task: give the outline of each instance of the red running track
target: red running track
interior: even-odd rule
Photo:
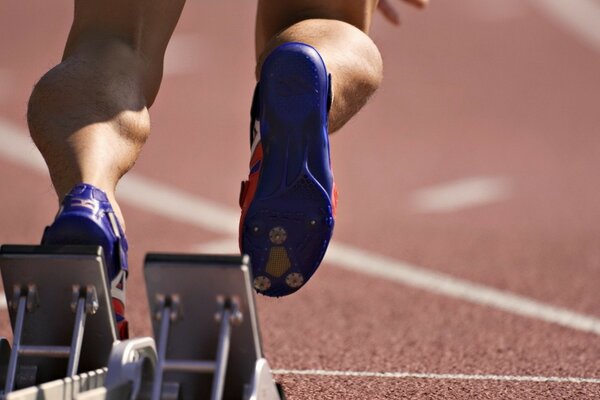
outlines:
[[[378,18],[372,33],[385,59],[385,84],[364,111],[331,141],[334,165],[341,198],[333,248],[326,262],[308,286],[292,297],[276,300],[259,298],[258,306],[266,355],[291,399],[490,398],[600,398],[600,190],[597,177],[600,166],[600,48],[590,32],[576,31],[535,1],[491,0],[484,5],[475,0],[457,3],[435,2],[423,13],[403,8],[403,27],[397,30]],[[147,251],[197,251],[213,247],[234,251],[239,180],[246,174],[248,111],[253,86],[253,1],[189,2],[169,50],[166,75],[158,101],[153,108],[153,133],[133,174],[146,179],[144,189],[154,190],[160,183],[198,208],[200,217],[184,221],[165,208],[148,210],[122,185],[123,208],[127,218],[132,267],[128,312],[135,335],[149,334],[149,321],[141,272],[142,258]],[[0,180],[0,243],[35,243],[57,209],[48,176],[32,163],[35,151],[13,147],[27,140],[24,117],[28,94],[35,80],[59,60],[72,12],[69,2],[24,1],[0,4]],[[216,205],[221,212],[211,224],[204,201]],[[4,311],[0,334],[10,335]],[[594,4],[592,0],[571,2],[576,11],[579,3]]]

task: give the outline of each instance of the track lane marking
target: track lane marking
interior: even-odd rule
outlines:
[[[198,197],[170,186],[143,177],[134,173],[129,173],[119,182],[118,197],[131,205],[148,212],[166,217],[176,221],[193,225],[218,233],[232,235],[237,233],[237,225],[240,213],[232,210],[214,202],[204,200]],[[0,156],[7,160],[48,176],[47,168],[44,160],[27,133],[20,128],[0,118]],[[168,207],[169,203],[175,206]]]
[[[48,176],[46,165],[41,155],[34,145],[26,131],[7,121],[0,118],[0,154],[4,159],[37,172],[43,173]]]
[[[519,315],[556,324],[576,330],[600,335],[600,318],[549,305],[526,297],[457,278],[337,242],[332,242],[324,260],[344,269],[401,283],[436,293],[491,307]],[[129,173],[119,186],[118,193],[120,199],[139,209],[158,215],[225,235],[231,246],[231,237],[237,236],[239,211],[232,209],[172,187],[140,176],[134,173]],[[44,163],[28,136],[22,129],[0,118],[0,156],[22,166],[47,174]]]
[[[412,200],[413,209],[417,212],[422,213],[445,213],[458,211],[463,209],[475,207],[507,199],[510,195],[511,190],[509,180],[501,177],[473,177],[445,183],[421,189],[413,193]]]
[[[530,3],[534,5],[544,12],[556,22],[573,33],[596,50],[600,52],[600,4],[591,0],[530,0]]]
[[[544,376],[527,376],[484,374],[450,374],[428,373],[400,372],[386,372],[352,371],[320,370],[314,369],[302,370],[280,369],[274,369],[270,371],[276,375],[296,375],[315,376],[338,377],[357,377],[380,378],[409,379],[452,380],[480,380],[503,381],[528,382],[557,383],[587,383],[600,384],[600,378],[566,377]]]
[[[237,237],[230,236],[225,238],[204,242],[198,245],[192,246],[190,251],[202,253],[229,254],[234,253],[239,253],[239,243]]]
[[[14,79],[14,74],[11,70],[0,67],[0,102],[5,100],[9,98]]]
[[[445,274],[380,255],[372,252],[361,250],[339,243],[333,243],[327,253],[326,260],[341,268],[397,282],[438,294],[444,295],[477,304],[494,308],[514,314],[560,325],[581,331],[588,332],[600,335],[600,319],[563,308],[552,306],[539,301],[509,292],[458,278]]]
[[[121,181],[117,190],[118,198],[139,209],[183,223],[196,226],[220,234],[237,235],[240,212],[223,206],[218,203],[204,199],[176,188],[141,176],[133,173],[128,173]]]
[[[325,258],[325,262],[335,265],[339,268],[361,273],[421,289],[435,294],[448,296],[461,300],[497,309],[524,317],[537,319],[600,335],[600,320],[565,309],[546,304],[520,295],[457,278],[363,250],[359,250],[341,243],[333,242],[327,252]],[[232,237],[202,243],[190,250],[194,251],[214,253],[235,253],[238,249],[237,239]]]
[[[164,70],[163,72],[165,76],[177,76],[194,74],[206,66],[206,63],[210,61],[210,57],[204,56],[212,53],[211,45],[202,35],[193,33],[176,33],[171,37],[165,53]]]

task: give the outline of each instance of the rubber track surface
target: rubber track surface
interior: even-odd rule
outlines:
[[[361,114],[332,140],[332,157],[341,198],[333,243],[339,243],[600,319],[600,208],[598,178],[600,167],[600,74],[600,52],[529,1],[495,0],[484,10],[473,0],[461,2],[435,2],[422,14],[402,6],[403,26],[397,30],[377,16],[372,33],[386,60],[383,87]],[[258,299],[265,351],[274,369],[506,376],[600,378],[600,341],[597,335],[348,270],[326,261],[304,289],[285,300]],[[168,53],[162,90],[153,109],[153,133],[133,172],[198,198],[209,199],[236,213],[239,181],[245,177],[248,158],[248,112],[254,85],[253,2],[188,2]],[[489,398],[600,398],[600,384],[591,381],[557,382],[409,377],[372,377],[278,374],[290,399]],[[26,1],[0,4],[0,120],[12,123],[25,138],[25,107],[31,87],[43,72],[59,61],[73,11],[69,2]],[[128,312],[135,335],[150,333],[141,269],[143,255],[149,251],[196,251],[199,245],[230,238],[228,231],[192,222],[187,223],[134,206],[132,201],[123,203],[131,249]],[[0,243],[36,243],[55,212],[56,202],[47,176],[0,155]],[[426,213],[416,211],[413,197],[419,190],[475,177],[501,178],[507,182],[507,195],[501,198],[450,212]],[[0,334],[10,335],[5,314],[1,312]]]

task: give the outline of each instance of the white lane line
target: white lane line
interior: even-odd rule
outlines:
[[[177,189],[143,177],[130,172],[119,184],[118,193],[119,198],[143,210],[181,222],[199,226],[217,233],[233,235],[237,233],[237,225],[240,213],[227,208],[213,202],[207,201]],[[48,175],[46,165],[42,157],[27,134],[19,127],[0,118],[0,156],[14,163]]]
[[[0,118],[0,156],[7,160],[38,172],[48,175],[46,165],[41,155],[34,145],[28,134],[21,128]]]
[[[11,70],[0,68],[0,101],[2,101],[9,98],[13,84],[14,78],[14,74]]]
[[[120,201],[125,201],[136,207],[154,214],[170,218],[176,221],[197,226],[220,234],[237,235],[240,212],[223,206],[218,203],[206,200],[173,187],[143,177],[134,173],[130,173],[121,180],[117,191]]]
[[[483,205],[507,199],[510,195],[510,183],[506,178],[496,177],[474,177],[446,183],[422,189],[415,192],[412,197],[412,204],[414,211],[422,213],[446,213]]]
[[[498,309],[518,315],[553,323],[581,331],[593,333],[600,335],[600,318],[574,312],[570,310],[553,306],[522,296],[483,285],[460,279],[424,268],[338,243],[332,243],[326,255],[326,261],[336,264],[341,268],[393,281],[443,295]]]
[[[239,249],[238,238],[231,236],[223,239],[219,239],[202,243],[191,248],[190,251],[201,253],[226,254],[239,253]]]
[[[18,134],[22,129],[0,118],[0,155],[5,159],[40,173],[48,175],[46,165],[40,153],[35,147],[27,134],[25,133]],[[7,305],[4,291],[0,291],[0,309],[6,309]]]
[[[600,5],[597,1],[589,0],[530,0],[530,2],[546,13],[550,17],[565,28],[569,30],[591,46],[596,50],[600,51]]]
[[[345,371],[325,370],[297,370],[275,369],[270,372],[276,375],[298,375],[315,376],[338,377],[357,377],[380,378],[409,379],[452,380],[480,380],[503,381],[528,382],[557,383],[575,383],[579,384],[586,383],[600,384],[600,378],[565,377],[543,376],[519,376],[507,375],[485,374],[450,374],[428,373],[394,372]]]
[[[420,267],[336,242],[332,242],[325,257],[325,262],[335,265],[340,268],[385,279],[439,294],[502,310],[513,314],[557,324],[581,331],[594,333],[600,335],[600,319],[543,303],[529,298],[457,278]],[[237,237],[227,237],[222,239],[206,242],[193,247],[190,251],[221,254],[229,254],[238,252]]]
[[[199,34],[185,34],[179,33],[173,35],[170,41],[165,54],[164,69],[164,76],[184,75],[194,73],[202,68],[202,64],[210,60],[211,51],[209,42]]]
[[[334,241],[327,252],[326,261],[348,270],[401,283],[444,295],[495,308],[522,316],[553,323],[576,330],[594,333],[600,335],[600,319],[595,317],[552,306],[535,300],[464,280],[416,266]],[[129,174],[119,191],[120,198],[131,205],[155,214],[223,234],[229,237],[237,235],[238,211],[134,174]],[[20,165],[39,170],[41,162],[33,160],[32,143],[21,129],[0,119],[0,155]],[[221,243],[229,250],[235,242],[228,238]]]

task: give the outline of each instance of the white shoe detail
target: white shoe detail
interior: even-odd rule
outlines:
[[[258,119],[254,120],[253,131],[251,148],[251,152],[249,153],[253,154],[261,140],[260,123],[260,122]]]
[[[115,212],[108,212],[106,213],[109,219],[111,226],[111,227],[116,238],[121,238],[118,222],[114,213]]]
[[[91,210],[95,213],[98,211],[99,206],[99,202],[95,201],[96,200],[77,198],[72,198],[70,201],[70,206],[73,207],[83,207],[87,208]]]
[[[111,282],[111,294],[112,298],[115,298],[121,302],[125,307],[126,297],[126,274],[125,270],[121,270],[115,277]],[[118,287],[121,282],[121,288]]]

